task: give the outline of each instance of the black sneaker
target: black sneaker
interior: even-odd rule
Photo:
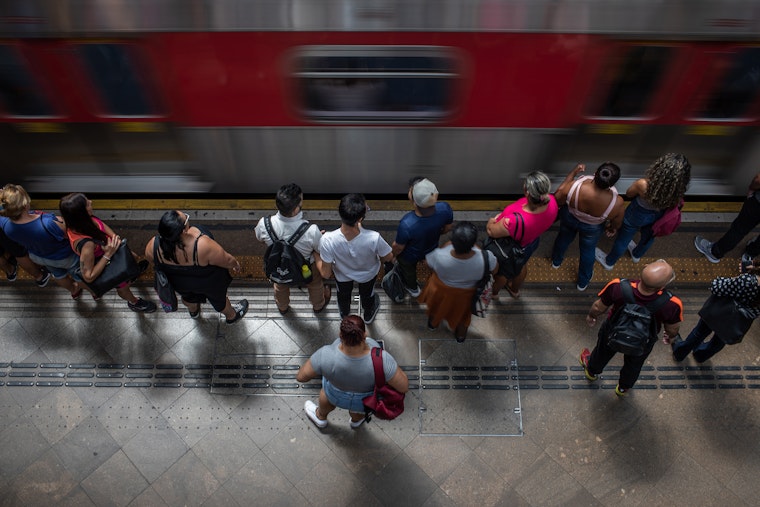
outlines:
[[[16,258],[15,257],[11,257],[7,259],[8,263],[13,267],[12,271],[10,274],[6,274],[7,279],[10,283],[16,281],[18,272],[18,262]]]
[[[135,303],[128,302],[128,306],[131,310],[135,312],[152,313],[157,310],[157,305],[152,302],[143,300],[142,298],[138,298]]]
[[[364,319],[366,324],[369,324],[373,322],[380,308],[380,297],[375,293],[373,299],[374,303],[372,309],[364,312]]]
[[[51,277],[50,272],[43,268],[41,268],[42,274],[43,272],[43,277],[39,280],[35,280],[35,283],[39,286],[37,287],[43,288],[47,285]]]
[[[243,318],[243,316],[247,313],[249,306],[249,302],[245,299],[241,299],[238,303],[234,303],[232,306],[233,310],[235,310],[236,316],[232,320],[226,319],[226,324],[231,324],[235,323]]]

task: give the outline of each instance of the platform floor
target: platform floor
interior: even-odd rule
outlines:
[[[611,273],[597,267],[591,289],[578,293],[571,273],[578,254],[572,252],[561,270],[551,270],[545,258],[555,233],[548,232],[520,300],[495,301],[486,318],[474,320],[466,343],[456,344],[449,330],[427,331],[423,309],[410,300],[395,306],[382,294],[382,310],[369,330],[405,368],[416,388],[409,393],[406,413],[394,421],[376,421],[352,431],[345,411],[334,411],[327,429],[319,430],[303,414],[303,401],[315,398],[317,386],[293,387],[294,366],[337,335],[337,307],[315,318],[304,295],[294,290],[292,313],[280,316],[267,286],[244,279],[234,281],[230,299],[248,298],[253,306],[244,321],[228,327],[206,306],[200,320],[191,320],[187,313],[136,315],[113,293],[99,301],[70,299],[66,292],[52,285],[40,290],[24,279],[0,288],[0,505],[266,506],[270,505],[519,506],[633,505],[660,506],[756,505],[760,494],[760,330],[754,328],[742,344],[730,347],[701,367],[690,358],[676,365],[665,345],[657,345],[637,386],[626,400],[617,399],[613,391],[621,358],[614,359],[596,386],[587,384],[576,359],[582,347],[593,347],[597,330],[588,328],[583,317],[605,280],[639,270],[627,258]],[[684,336],[697,321],[697,311],[707,296],[705,279],[734,271],[731,259],[712,266],[688,245],[696,229],[715,239],[725,224],[689,224],[677,235],[656,245],[651,255],[673,259],[680,271],[672,290],[685,301]],[[147,284],[138,285],[137,293],[154,297]],[[135,229],[150,235],[148,226],[136,224]]]

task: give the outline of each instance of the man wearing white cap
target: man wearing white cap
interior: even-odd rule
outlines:
[[[393,252],[397,259],[401,276],[407,291],[412,297],[417,297],[420,293],[420,287],[416,275],[417,263],[429,253],[439,246],[440,235],[446,233],[451,229],[453,222],[453,210],[447,202],[437,202],[439,193],[433,182],[426,178],[417,177],[410,179],[408,197],[413,204],[414,209],[403,216],[399,224],[396,237],[392,245]]]

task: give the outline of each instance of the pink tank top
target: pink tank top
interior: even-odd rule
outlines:
[[[586,181],[593,180],[593,176],[583,176],[574,182],[568,194],[568,209],[571,214],[581,222],[592,225],[596,225],[604,223],[614,207],[616,203],[618,192],[615,186],[610,187],[612,194],[612,198],[607,208],[600,217],[596,217],[581,211],[578,208],[578,204],[580,189],[581,185]]]

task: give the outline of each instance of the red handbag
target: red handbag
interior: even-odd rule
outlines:
[[[652,226],[652,232],[655,237],[660,237],[667,236],[675,232],[681,222],[681,210],[684,204],[684,200],[682,198],[678,205],[666,210],[662,217],[655,221]]]
[[[401,393],[396,390],[385,382],[385,377],[383,369],[382,354],[382,348],[376,347],[371,349],[371,355],[373,364],[375,379],[375,388],[373,393],[362,400],[365,407],[365,420],[369,422],[373,414],[380,419],[387,420],[392,420],[399,416],[404,410],[404,405],[405,393]]]

